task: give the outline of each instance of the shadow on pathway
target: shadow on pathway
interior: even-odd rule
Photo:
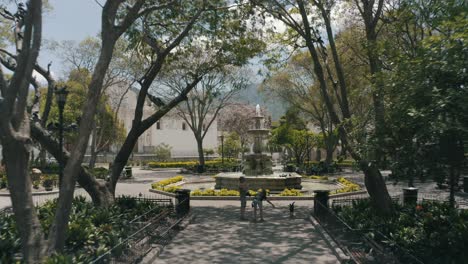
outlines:
[[[288,207],[271,208],[269,206],[265,212],[265,222],[255,223],[248,221],[243,222],[239,221],[239,207],[226,206],[221,208],[211,207],[192,207],[195,218],[192,224],[178,234],[171,243],[164,248],[156,263],[309,263],[330,264],[339,263],[320,235],[309,222],[305,219],[308,208],[298,206],[297,211],[302,212],[293,219],[289,219]]]

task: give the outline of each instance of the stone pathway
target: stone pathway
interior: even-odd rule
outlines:
[[[232,263],[292,263],[296,264],[303,263],[336,264],[340,263],[320,235],[306,218],[310,211],[310,207],[296,207],[297,214],[295,219],[289,219],[289,212],[287,206],[283,205],[274,209],[268,205],[265,212],[265,222],[255,223],[248,221],[239,221],[239,207],[232,204],[221,207],[205,206],[195,206],[191,208],[195,216],[193,222],[177,234],[173,241],[163,249],[159,257],[154,263],[221,263],[225,264]]]

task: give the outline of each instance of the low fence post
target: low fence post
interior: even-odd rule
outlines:
[[[314,200],[314,214],[317,216],[321,216],[325,214],[326,214],[328,208],[329,192],[328,190],[315,190],[314,193],[315,193]]]
[[[190,190],[186,189],[178,189],[180,190],[176,190],[175,194],[176,194],[176,203],[175,210],[176,208],[176,213],[178,216],[182,216],[188,213],[190,209]]]
[[[403,188],[403,199],[404,205],[407,205],[412,204],[416,205],[418,198],[418,188],[412,187],[405,187],[407,188]]]

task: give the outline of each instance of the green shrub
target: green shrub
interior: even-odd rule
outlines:
[[[164,143],[160,143],[162,144],[157,145],[154,150],[155,157],[158,161],[162,161],[167,160],[171,158],[171,153],[172,147]]]
[[[109,170],[105,168],[101,167],[95,167],[97,168],[93,168],[90,172],[93,176],[99,179],[106,179],[109,174]]]
[[[300,190],[294,189],[289,189],[287,188],[283,190],[279,195],[280,196],[301,196],[303,195]]]
[[[116,245],[121,241],[127,238],[131,233],[135,232],[134,226],[128,224],[129,222],[145,213],[149,212],[145,217],[150,218],[155,216],[161,212],[162,208],[156,204],[149,202],[143,202],[127,197],[117,199],[113,206],[106,208],[97,208],[83,197],[76,197],[73,201],[70,217],[68,235],[65,244],[64,255],[53,255],[44,261],[46,263],[89,263],[94,259]],[[15,222],[12,215],[0,215],[0,263],[14,263],[12,257],[21,250],[20,245],[20,241]],[[55,216],[57,200],[54,200],[50,200],[37,208],[38,215],[42,228],[47,233]]]
[[[468,210],[456,210],[450,207],[447,203],[431,202],[425,202],[420,205],[402,206],[396,203],[394,205],[395,213],[389,217],[382,217],[376,214],[371,205],[369,200],[362,200],[354,203],[352,207],[335,207],[334,210],[345,222],[353,228],[365,230],[371,234],[375,232],[379,232],[384,234],[388,238],[387,245],[393,248],[402,263],[412,263],[405,254],[401,254],[401,248],[405,249],[424,263],[465,263],[468,258]]]
[[[199,163],[198,161],[189,161],[167,162],[156,162],[148,162],[148,167],[153,168],[183,168],[191,170],[195,170]],[[220,171],[225,170],[232,170],[238,166],[238,161],[234,159],[225,159],[223,164],[221,159],[210,160],[205,162],[205,170],[216,170]]]

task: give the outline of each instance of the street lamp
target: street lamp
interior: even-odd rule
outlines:
[[[61,186],[61,182],[62,182],[64,165],[63,163],[64,159],[63,150],[63,134],[64,130],[63,121],[63,115],[64,109],[66,102],[68,93],[70,93],[66,90],[67,86],[64,87],[59,89],[55,89],[55,94],[56,102],[58,106],[59,110],[59,145],[61,158],[58,163],[59,163],[59,186]]]
[[[223,132],[220,136],[221,142],[221,149],[222,161],[223,166],[224,164],[224,136]]]

